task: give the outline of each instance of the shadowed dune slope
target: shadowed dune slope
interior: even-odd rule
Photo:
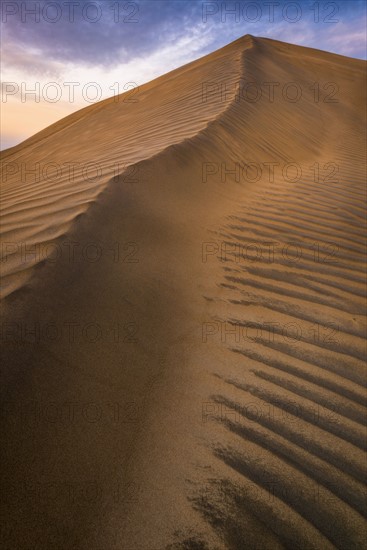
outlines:
[[[365,549],[366,523],[365,217],[365,75],[365,62],[248,35],[226,47],[143,86],[134,96],[126,95],[91,106],[63,120],[3,154],[2,215],[2,251],[3,439],[3,547],[20,549],[161,550]],[[52,173],[52,162],[59,168],[74,162],[74,172]]]

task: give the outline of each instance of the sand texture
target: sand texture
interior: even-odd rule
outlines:
[[[366,66],[364,61],[247,35],[224,48],[142,86],[135,95],[127,94],[95,104],[62,120],[2,154],[2,364],[2,548],[9,550],[224,550],[318,550],[367,548],[366,512],[365,225]],[[297,88],[283,86],[291,81],[303,90],[301,99],[293,101]],[[256,81],[262,95],[255,101],[255,88],[245,86]]]

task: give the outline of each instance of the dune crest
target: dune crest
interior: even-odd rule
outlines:
[[[166,148],[190,138],[199,132],[224,111],[236,93],[235,84],[240,77],[242,56],[247,49],[252,47],[252,39],[246,36],[241,42],[241,48],[231,45],[221,51],[220,55],[211,55],[185,66],[138,88],[88,107],[61,120],[21,144],[2,153],[2,202],[1,209],[2,221],[3,297],[25,284],[33,266],[52,255],[52,244],[60,235],[65,240],[74,220],[84,213],[113,178],[125,173],[126,183],[136,183],[135,164],[150,158]],[[206,82],[215,82],[218,88],[223,84],[228,89],[217,101],[202,101],[206,91]]]
[[[3,155],[9,174],[3,185],[3,240],[16,245],[3,264],[4,284],[3,317],[4,369],[3,400],[8,406],[2,420],[7,462],[3,485],[10,497],[2,514],[9,529],[5,547],[173,550],[180,548],[208,550],[364,548],[366,537],[365,484],[366,480],[365,259],[364,255],[365,193],[365,62],[271,40],[246,36],[222,49],[141,87],[135,104],[108,100],[66,118]],[[11,163],[79,162],[72,182],[66,175],[55,181],[23,182],[9,172]],[[43,247],[52,242],[63,253],[52,262],[34,254],[25,262],[21,243]],[[82,166],[98,162],[104,176],[86,182]]]

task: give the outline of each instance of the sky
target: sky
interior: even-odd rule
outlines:
[[[1,44],[2,56],[1,79],[1,150],[15,145],[68,114],[105,98],[137,87],[171,70],[211,52],[246,34],[270,38],[329,51],[351,57],[366,59],[366,2],[362,0],[319,1],[303,0],[292,2],[281,0],[246,1],[156,0],[103,0],[11,1],[1,0]]]

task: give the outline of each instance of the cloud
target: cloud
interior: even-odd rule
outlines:
[[[47,63],[52,71],[58,63],[71,63],[85,66],[109,68],[151,54],[192,36],[192,30],[201,26],[206,35],[210,32],[213,49],[245,34],[270,37],[316,48],[331,49],[337,53],[360,56],[363,49],[365,38],[363,23],[366,10],[365,5],[357,0],[353,1],[354,11],[350,7],[352,2],[344,0],[338,2],[318,3],[318,13],[307,0],[291,3],[280,0],[275,4],[273,19],[270,11],[269,2],[219,1],[207,2],[196,0],[161,0],[113,1],[61,0],[50,2],[43,0],[36,2],[2,2],[2,23],[3,43],[12,45],[5,51],[5,60],[10,57],[12,62],[30,67],[37,71],[47,71]],[[8,14],[7,5],[15,6],[15,15]],[[203,11],[212,13],[203,21]],[[237,10],[236,16],[229,11],[235,6]],[[49,21],[56,16],[60,17],[54,24]],[[336,19],[339,23],[327,23]],[[33,13],[26,12],[33,7]],[[54,6],[59,6],[59,13]],[[34,14],[34,6],[38,7]],[[98,21],[92,22],[97,17]]]
[[[343,55],[365,59],[366,53],[366,25],[364,19],[359,19],[348,24],[342,22],[338,27],[338,33],[336,34],[329,31],[325,41],[326,45],[330,50]]]
[[[52,80],[62,88],[62,96],[58,106],[65,114],[89,104],[82,93],[83,86],[89,82],[96,82],[102,89],[101,99],[113,95],[114,83],[118,82],[120,93],[129,81],[140,85],[171,70],[213,51],[246,34],[261,36],[359,58],[365,58],[365,25],[366,5],[362,0],[311,3],[307,0],[299,0],[295,3],[278,0],[274,8],[274,19],[269,11],[269,2],[226,1],[174,0],[101,1],[73,0],[14,2],[1,2],[2,14],[2,82],[24,83],[29,90],[38,82],[42,90]],[[43,115],[43,94],[38,104],[32,95],[27,96],[27,133],[32,136]],[[74,102],[70,102],[69,89],[64,84],[68,82],[78,82]],[[20,112],[26,109],[20,91],[12,97],[12,105],[17,102]],[[24,13],[24,5],[29,9],[36,6],[36,14]],[[33,125],[30,108],[33,102],[35,123]],[[285,8],[291,4],[297,4],[301,9]],[[258,5],[257,12],[255,8],[247,9],[249,5]],[[24,137],[24,127],[17,132]],[[4,114],[9,105],[2,104]],[[229,13],[235,5],[237,13]],[[319,5],[319,12],[315,13],[315,5]],[[203,10],[210,13],[204,19]],[[57,17],[58,21],[51,23],[51,19]],[[339,20],[335,24],[329,20]]]
[[[11,70],[14,71],[18,71],[28,76],[32,75],[37,77],[41,76],[51,78],[60,78],[63,71],[63,65],[62,63],[46,57],[42,51],[29,47],[27,50],[15,41],[5,41],[2,48],[2,75]]]
[[[117,54],[120,61],[126,61],[133,56],[139,56],[155,50],[172,37],[173,32],[179,38],[186,33],[187,26],[192,25],[194,20],[199,20],[201,2],[180,0],[174,2],[143,0],[135,2],[118,2],[81,0],[74,2],[57,1],[52,3],[43,0],[38,2],[4,2],[2,23],[4,39],[15,39],[25,51],[30,46],[41,51],[48,57],[58,61],[82,62],[85,64],[107,66],[115,64]],[[5,4],[14,4],[18,8],[14,15],[4,15]],[[61,17],[54,24],[49,21],[56,16]],[[29,10],[36,5],[36,12],[29,13]],[[50,5],[59,5],[59,12]],[[124,59],[120,59],[123,51]],[[93,22],[94,17],[99,19]]]

